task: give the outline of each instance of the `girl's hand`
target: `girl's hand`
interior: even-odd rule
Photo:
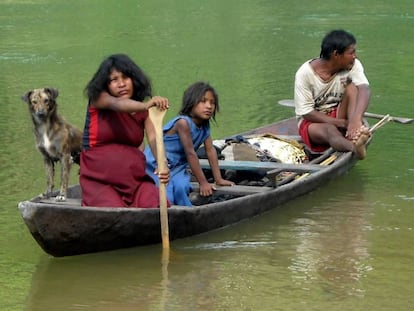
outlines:
[[[170,173],[168,169],[164,171],[160,172],[159,173],[158,168],[154,173],[158,176],[160,183],[168,184],[170,177]]]
[[[204,184],[200,184],[200,190],[199,188],[200,195],[204,197],[209,196],[211,196],[216,189],[214,185],[215,184],[206,183],[202,183]]]
[[[161,110],[165,110],[169,108],[169,104],[168,99],[160,96],[154,96],[147,102],[148,106],[148,109],[155,106],[159,109]]]
[[[231,181],[224,179],[219,179],[215,181],[216,185],[221,186],[231,186],[235,185],[235,183]]]

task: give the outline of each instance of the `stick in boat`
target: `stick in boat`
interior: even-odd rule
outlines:
[[[165,156],[165,151],[163,139],[163,133],[162,128],[164,115],[165,115],[167,110],[161,110],[156,107],[151,107],[149,110],[149,116],[154,126],[156,137],[156,143],[157,161],[158,171],[165,171],[167,167]],[[168,219],[167,204],[166,185],[160,182],[159,185],[160,215],[161,227],[162,241],[163,249],[170,249],[169,236]]]
[[[335,160],[337,157],[336,153],[333,149],[332,147],[329,147],[323,154],[316,158],[310,161],[309,164],[319,164],[326,163],[330,164],[332,159]],[[300,174],[297,172],[293,173],[290,174],[290,175],[279,182],[278,182],[276,186],[281,186],[288,183],[298,176]]]
[[[405,124],[409,124],[414,122],[414,119],[402,117],[389,116],[390,120],[388,121],[393,121],[397,123]],[[383,119],[386,115],[377,114],[369,112],[365,112],[364,115],[365,117],[370,118],[379,119]],[[278,103],[283,106],[290,107],[294,107],[294,101],[290,99],[283,99],[278,102]]]
[[[386,115],[378,122],[369,129],[369,132],[372,133],[373,133],[382,126],[391,120],[391,118],[388,113],[387,115]]]
[[[320,165],[327,166],[334,162],[338,157],[337,153],[335,152],[329,157],[321,162]],[[297,179],[302,179],[310,175],[309,171],[308,173],[303,174],[298,177]]]

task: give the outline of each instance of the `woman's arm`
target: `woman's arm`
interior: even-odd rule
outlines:
[[[169,105],[168,103],[168,99],[159,96],[155,96],[146,102],[142,102],[131,99],[120,97],[115,97],[111,95],[107,92],[102,92],[96,101],[91,102],[92,106],[98,109],[108,109],[116,111],[125,112],[129,113],[134,112],[144,111],[154,106],[156,106],[162,110],[168,109]]]

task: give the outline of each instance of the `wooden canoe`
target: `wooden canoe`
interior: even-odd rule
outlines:
[[[79,185],[69,187],[67,202],[55,202],[54,198],[46,199],[39,197],[18,203],[18,207],[24,221],[33,237],[46,253],[58,257],[82,254],[152,244],[161,242],[160,215],[158,208],[143,209],[139,208],[118,208],[84,207],[80,206],[81,191]],[[313,190],[330,180],[342,175],[351,169],[357,161],[351,152],[342,153],[329,149],[325,152],[316,156],[309,162],[302,164],[264,163],[234,163],[226,160],[219,162],[223,169],[247,169],[267,172],[270,179],[282,173],[286,176],[269,186],[258,186],[236,185],[232,187],[221,187],[215,192],[215,196],[223,195],[225,199],[220,201],[192,207],[173,206],[168,209],[169,231],[170,240],[192,236],[229,225],[278,207],[285,203]],[[240,134],[247,135],[270,133],[286,138],[298,139],[296,122],[294,117]],[[205,160],[201,160],[203,167],[209,167]]]

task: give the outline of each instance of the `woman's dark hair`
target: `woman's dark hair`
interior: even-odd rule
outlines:
[[[197,104],[202,101],[207,91],[211,91],[213,95],[215,102],[215,108],[212,115],[212,118],[215,122],[215,115],[219,110],[219,100],[218,95],[215,90],[212,86],[205,82],[196,82],[188,87],[185,91],[183,97],[181,110],[180,110],[179,114],[184,115],[190,116],[192,108]]]
[[[355,37],[351,34],[343,30],[333,30],[326,35],[322,41],[321,48],[320,57],[327,60],[329,59],[334,51],[336,51],[340,54],[343,54],[348,47],[356,43]]]
[[[108,85],[110,81],[109,78],[112,71],[116,70],[122,73],[126,76],[132,79],[133,85],[133,94],[132,99],[142,101],[147,97],[152,97],[152,89],[150,80],[140,68],[125,54],[115,54],[106,58],[101,64],[91,80],[90,81],[85,88],[85,93],[90,101],[96,100],[103,90],[109,93]]]

